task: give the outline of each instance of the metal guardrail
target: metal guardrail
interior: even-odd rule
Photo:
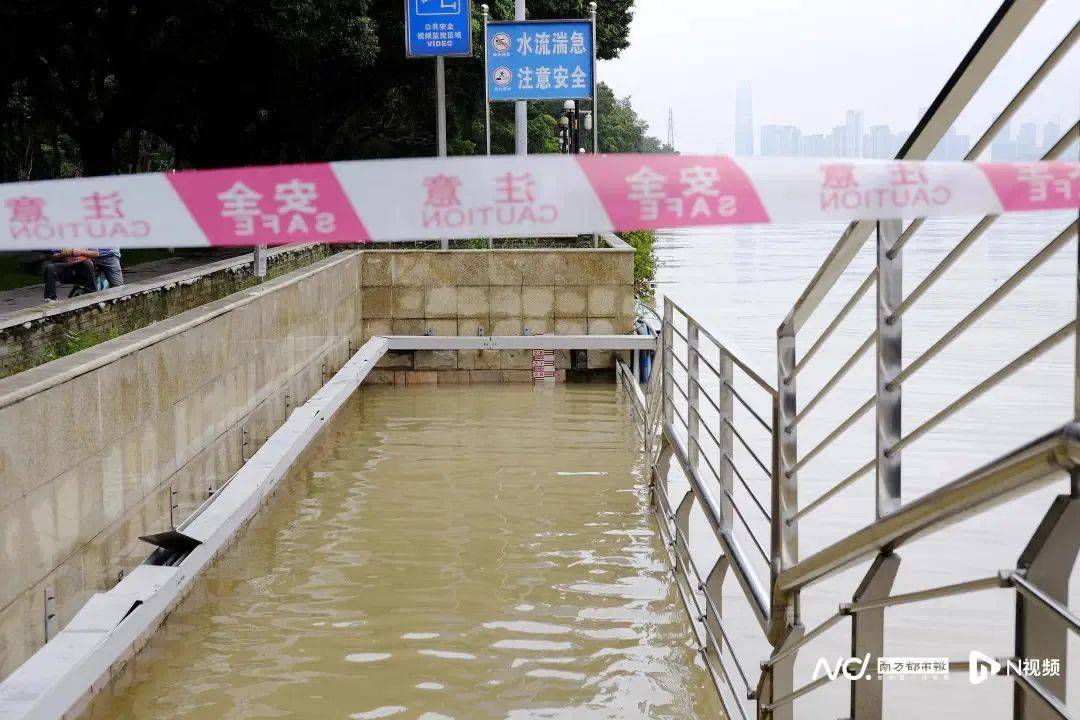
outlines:
[[[886,607],[1000,588],[1014,589],[1017,616],[1014,654],[1003,665],[1036,656],[1062,660],[1058,676],[1033,678],[1013,671],[1015,718],[1065,718],[1065,659],[1068,632],[1080,632],[1080,619],[1068,608],[1068,582],[1080,545],[1080,349],[1077,341],[1073,421],[911,501],[904,502],[902,451],[1043,354],[1076,335],[1077,320],[1071,320],[1017,354],[914,428],[903,428],[900,412],[904,385],[1054,255],[1076,245],[1078,221],[1067,224],[1031,258],[913,360],[905,363],[901,354],[904,318],[915,314],[921,300],[997,220],[991,215],[980,220],[906,296],[902,286],[903,252],[923,223],[886,219],[851,224],[777,331],[777,385],[773,387],[741,359],[741,354],[706,330],[670,298],[664,300],[660,349],[650,386],[643,393],[625,365],[619,373],[632,398],[652,467],[652,488],[658,524],[704,657],[730,717],[787,720],[794,717],[793,701],[831,682],[828,677],[797,684],[793,665],[799,651],[845,620],[850,620],[852,656],[874,661],[884,653]],[[1055,499],[1015,566],[992,576],[901,594],[891,594],[900,561],[896,548],[1057,480],[1068,473],[1072,491]],[[1042,3],[1004,2],[897,157],[912,160],[926,157],[1037,11]],[[804,557],[799,552],[799,522],[872,472],[875,491],[873,522]],[[873,409],[877,436],[867,461],[810,501],[800,500],[799,473]],[[797,381],[872,287],[876,295],[875,324],[865,339],[810,398],[797,396]],[[821,421],[817,409],[862,357],[874,354],[877,390],[809,449],[798,447],[797,427]],[[723,623],[720,589],[729,571],[736,578],[772,649],[755,677],[747,658],[738,656]],[[875,265],[800,357],[797,351],[802,328],[872,234],[877,244]],[[807,630],[800,616],[800,592],[867,557],[874,560],[859,586],[825,621]],[[973,146],[968,159],[975,159],[1080,37],[1077,22]],[[880,719],[883,715],[881,676],[849,682],[852,720]],[[696,504],[721,547],[719,559],[703,573],[691,553],[690,515]],[[1057,159],[1080,138],[1080,124],[1074,124],[1043,158]],[[757,407],[769,406],[771,419],[745,397],[750,391],[761,394]],[[1080,310],[1080,252],[1077,248],[1077,306]],[[760,474],[769,480],[766,493],[753,486]],[[686,478],[685,494],[674,493],[676,478]],[[967,660],[954,660],[951,669],[968,668]]]

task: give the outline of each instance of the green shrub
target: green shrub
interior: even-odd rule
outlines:
[[[636,294],[642,298],[652,298],[652,282],[655,278],[656,271],[655,234],[653,230],[641,230],[637,231],[617,233],[621,238],[635,248],[634,269],[634,278]]]

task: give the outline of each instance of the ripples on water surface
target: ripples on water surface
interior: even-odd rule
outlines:
[[[650,521],[634,432],[612,386],[478,386],[451,388],[368,388],[352,399],[267,509],[141,654],[114,689],[94,703],[92,718],[422,718],[426,720],[488,718],[716,718],[718,711],[710,681],[690,643],[690,628],[670,581]]]
[[[752,227],[670,232],[659,237],[658,296],[670,295],[774,384],[776,330],[844,230],[842,225]],[[1071,338],[904,450],[903,500],[907,502],[1073,418],[1074,342]],[[909,432],[983,379],[1076,316],[1077,246],[1073,239],[1000,304],[903,385],[903,428]],[[910,363],[1078,216],[1074,212],[1003,216],[903,318],[905,363]],[[901,566],[893,590],[900,593],[985,577],[1014,564],[1054,496],[1069,489],[1063,481],[900,549]],[[886,656],[966,658],[972,648],[999,657],[1013,654],[1014,596],[1009,590],[992,591],[894,607],[886,612]],[[999,678],[974,687],[962,671],[946,681],[890,680],[884,685],[886,718],[1011,718],[1012,681]],[[874,479],[869,473],[799,523],[802,557],[873,521]],[[805,505],[874,456],[874,428],[872,411],[799,473],[799,501]],[[875,328],[873,288],[797,379],[801,408]],[[873,349],[797,429],[800,452],[812,448],[874,392]],[[911,291],[978,219],[931,219],[904,247],[904,295]],[[798,350],[805,351],[875,265],[875,244],[872,237],[798,337]],[[768,652],[740,590],[729,574],[724,599],[725,623],[750,669]],[[805,591],[801,604],[808,630],[836,612],[838,602],[849,601],[868,565],[864,563]],[[808,682],[819,657],[834,662],[850,653],[849,624],[843,621],[798,654],[797,686]],[[836,681],[795,701],[800,718],[842,717],[848,714],[848,683]],[[768,498],[768,482],[738,445],[735,460],[761,498]],[[768,463],[768,440],[736,404],[737,422]],[[767,549],[768,528],[737,484],[736,498]],[[705,549],[713,542],[703,523],[693,522],[692,537]],[[1080,669],[1080,643],[1070,634],[1070,654],[1074,670]],[[1073,612],[1080,604],[1080,573],[1074,573],[1071,592]],[[1078,698],[1080,672],[1069,671],[1069,697]],[[753,398],[754,391],[736,374],[736,386]],[[708,568],[708,550],[698,558]],[[756,568],[767,579],[763,561]]]

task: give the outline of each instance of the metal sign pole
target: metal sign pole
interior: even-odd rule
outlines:
[[[515,101],[515,110],[516,148],[516,155],[527,155],[528,151],[527,124],[527,105],[526,101]],[[515,0],[515,20],[521,21],[526,19],[526,5],[525,0]]]
[[[489,75],[487,38],[488,34],[489,6],[486,4],[482,4],[481,9],[483,17],[483,34],[485,47],[483,55],[484,59],[484,75],[485,79],[484,83],[485,95],[485,131],[486,153],[489,157],[491,154],[491,121],[489,88],[487,79]]]
[[[597,2],[590,2],[589,6],[592,29],[592,80],[593,112],[592,116],[593,154],[599,153],[599,102],[597,72]],[[592,245],[595,249],[599,247],[599,235],[593,232]]]
[[[436,58],[437,124],[438,157],[443,158],[447,156],[446,100],[445,85],[445,62],[443,56],[439,54]],[[449,240],[443,237],[440,241],[442,250],[449,250]]]
[[[447,157],[446,101],[445,84],[445,64],[444,57],[440,55],[436,57],[436,80],[437,102],[437,124],[438,146],[438,157]]]
[[[486,155],[491,156],[491,119],[490,96],[488,81],[489,74],[488,57],[488,34],[489,6],[486,4],[482,4],[481,9],[483,17],[483,27],[484,49],[483,55],[484,61],[485,118],[485,139]],[[493,238],[489,236],[487,240],[488,249],[493,249]]]
[[[598,109],[599,103],[597,72],[597,2],[590,2],[589,6],[592,25],[592,47],[593,77],[593,153],[599,153],[599,134],[598,130],[599,122],[599,113]]]
[[[471,0],[441,0],[437,3],[431,3],[427,0],[403,0],[405,13],[406,58],[434,57],[436,73],[436,114],[437,156],[444,159],[447,155],[446,89],[445,84],[445,56],[469,57],[473,56],[471,22]],[[449,249],[448,239],[444,238],[440,241],[442,249]]]

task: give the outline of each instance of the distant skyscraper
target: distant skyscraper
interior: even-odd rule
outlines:
[[[893,135],[888,125],[874,125],[869,128],[864,145],[864,157],[882,159],[888,159],[895,156]]]
[[[1020,127],[1016,139],[1016,160],[1023,161],[1029,161],[1036,160],[1039,155],[1037,139],[1037,124],[1034,122],[1025,122]]]
[[[991,141],[991,160],[994,162],[1012,162],[1016,160],[1016,147],[1012,137],[1012,128],[1011,123],[1006,123]]]
[[[931,153],[930,159],[944,161],[960,161],[964,158],[971,147],[970,136],[958,133],[954,125],[948,129],[945,134]]]
[[[844,149],[843,156],[855,158],[862,156],[863,130],[863,115],[862,111],[848,110],[846,114],[844,137]]]
[[[816,134],[814,135],[802,135],[800,139],[800,155],[808,157],[832,157],[831,137],[823,134]]]
[[[831,149],[829,154],[833,157],[848,157],[847,127],[845,126],[837,126],[833,128],[830,137]]]
[[[1059,124],[1053,121],[1048,121],[1043,126],[1042,154],[1045,154],[1061,137],[1061,132]]]
[[[740,83],[736,88],[735,111],[735,155],[754,155],[754,131],[752,107],[752,97],[750,84]]]
[[[761,126],[760,135],[760,154],[764,156],[798,156],[800,152],[801,131],[797,128],[789,125],[771,125],[767,124]]]

